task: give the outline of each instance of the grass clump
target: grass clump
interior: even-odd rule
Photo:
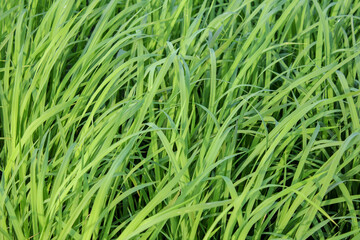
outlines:
[[[360,35],[360,1],[296,0],[290,1],[224,0],[90,0],[0,0],[0,239],[221,239],[360,239],[359,215],[360,211],[360,123],[359,119]]]

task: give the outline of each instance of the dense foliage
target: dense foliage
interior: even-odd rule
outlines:
[[[0,0],[0,239],[121,239],[272,239],[360,239],[360,98],[360,1],[356,0],[291,0],[52,0]]]

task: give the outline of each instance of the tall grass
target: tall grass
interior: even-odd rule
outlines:
[[[360,239],[360,88],[360,0],[295,0],[291,1],[277,0],[163,0],[0,0],[0,239],[120,239],[272,239]]]

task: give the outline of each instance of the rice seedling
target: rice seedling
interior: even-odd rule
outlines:
[[[0,240],[11,239],[120,239],[256,239],[360,239],[360,81],[360,1],[278,0],[163,0],[0,0]]]

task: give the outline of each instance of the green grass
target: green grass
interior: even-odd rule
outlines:
[[[35,240],[62,239],[152,239],[255,239],[321,239],[360,239],[360,0],[292,0],[229,0],[0,0],[0,239],[31,239]]]

